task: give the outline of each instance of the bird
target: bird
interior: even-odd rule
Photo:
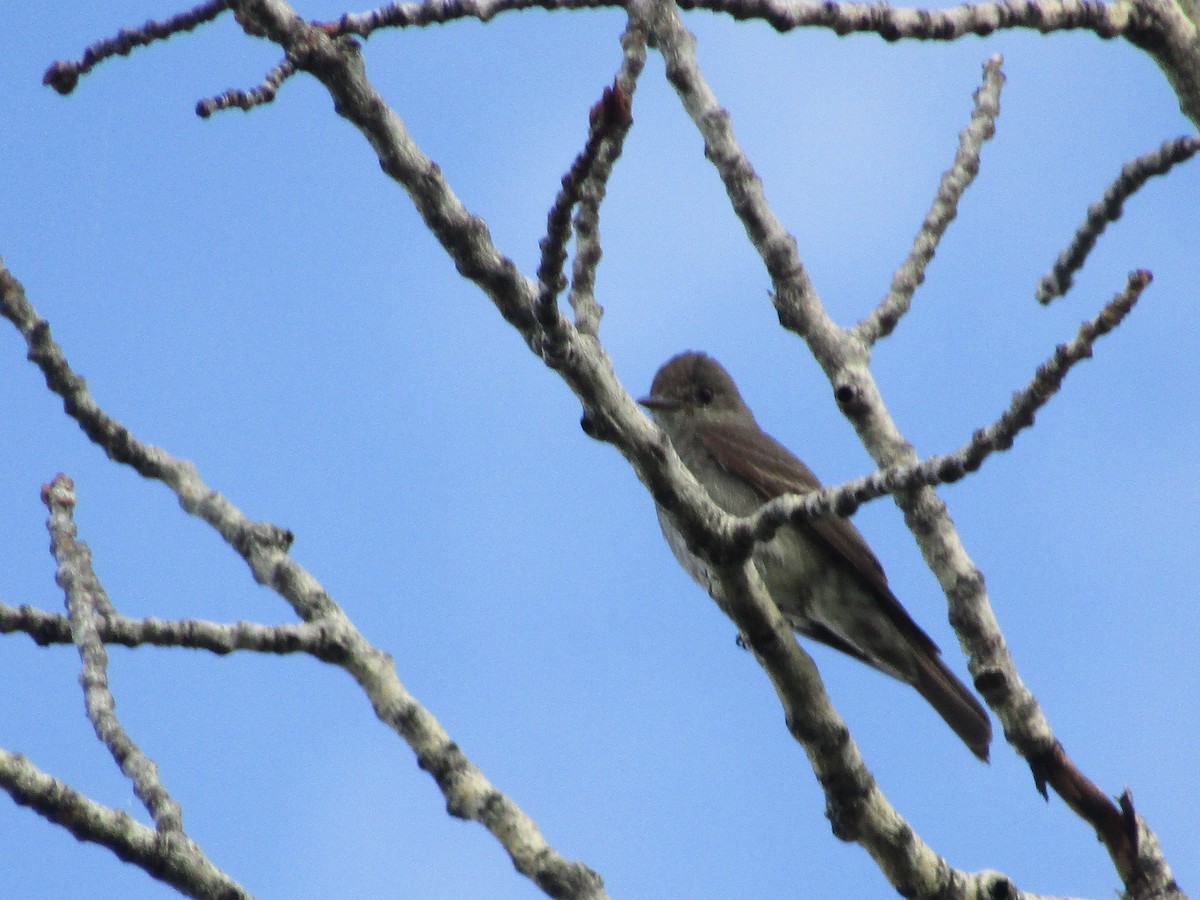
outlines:
[[[977,698],[946,665],[935,642],[916,623],[891,591],[882,565],[859,530],[847,518],[824,518],[809,522],[782,526],[770,541],[756,545],[752,557],[773,600],[796,632],[844,653],[914,687],[979,759],[988,761],[992,731],[988,714]],[[690,350],[668,360],[655,374],[649,395],[639,400],[669,439],[676,453],[717,505],[732,515],[749,516],[770,500],[785,494],[804,494],[820,488],[821,483],[805,463],[761,429],[728,372],[711,356]],[[715,596],[720,587],[705,562],[690,549],[666,510],[658,505],[658,518],[664,535],[678,561],[695,581]]]

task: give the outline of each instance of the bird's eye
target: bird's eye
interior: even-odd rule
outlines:
[[[705,406],[711,403],[714,398],[713,388],[703,385],[698,388],[696,396],[699,403]]]

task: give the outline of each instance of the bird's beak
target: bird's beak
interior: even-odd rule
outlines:
[[[659,411],[672,411],[678,409],[681,404],[677,400],[652,394],[637,400],[638,404],[654,412]]]

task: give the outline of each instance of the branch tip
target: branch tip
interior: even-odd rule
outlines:
[[[77,85],[80,77],[102,62],[114,56],[127,56],[136,48],[167,39],[176,34],[190,31],[220,15],[228,6],[228,0],[211,0],[183,13],[162,21],[149,20],[140,27],[120,30],[115,37],[101,40],[87,47],[79,61],[56,61],[49,66],[43,76],[42,82],[62,95],[70,94]]]
[[[1125,164],[1118,175],[1105,191],[1100,201],[1089,207],[1084,221],[1078,228],[1069,245],[1057,258],[1050,272],[1041,278],[1035,293],[1036,300],[1044,306],[1064,294],[1073,286],[1075,275],[1081,270],[1100,237],[1110,224],[1118,220],[1123,213],[1124,203],[1145,185],[1153,177],[1165,175],[1175,166],[1186,161],[1200,151],[1200,137],[1189,135],[1166,141],[1160,147]]]
[[[641,66],[636,53],[627,49],[620,74],[603,91],[601,97],[589,110],[589,132],[583,149],[561,181],[561,188],[548,214],[546,235],[540,240],[541,259],[537,273],[539,290],[533,306],[541,332],[542,359],[554,368],[560,366],[567,324],[558,307],[557,297],[568,284],[563,271],[567,256],[566,248],[572,234],[571,213],[578,206],[575,224],[577,252],[570,303],[575,313],[576,325],[582,332],[596,336],[601,311],[592,293],[595,269],[599,262],[598,211],[613,164],[621,150],[625,136],[632,124],[632,95],[622,84],[623,74],[631,87]]]

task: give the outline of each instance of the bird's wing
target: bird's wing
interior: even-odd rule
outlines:
[[[723,422],[718,427],[705,423],[698,426],[699,435],[722,467],[750,483],[766,502],[785,494],[805,494],[821,487],[821,483],[810,469],[781,444],[754,426]],[[804,527],[826,544],[832,552],[845,560],[872,590],[886,614],[918,645],[936,654],[940,652],[935,642],[916,624],[891,591],[881,564],[858,529],[846,518],[828,517],[806,523]],[[830,640],[814,635],[839,649],[857,656],[862,654],[847,650],[842,640]]]

